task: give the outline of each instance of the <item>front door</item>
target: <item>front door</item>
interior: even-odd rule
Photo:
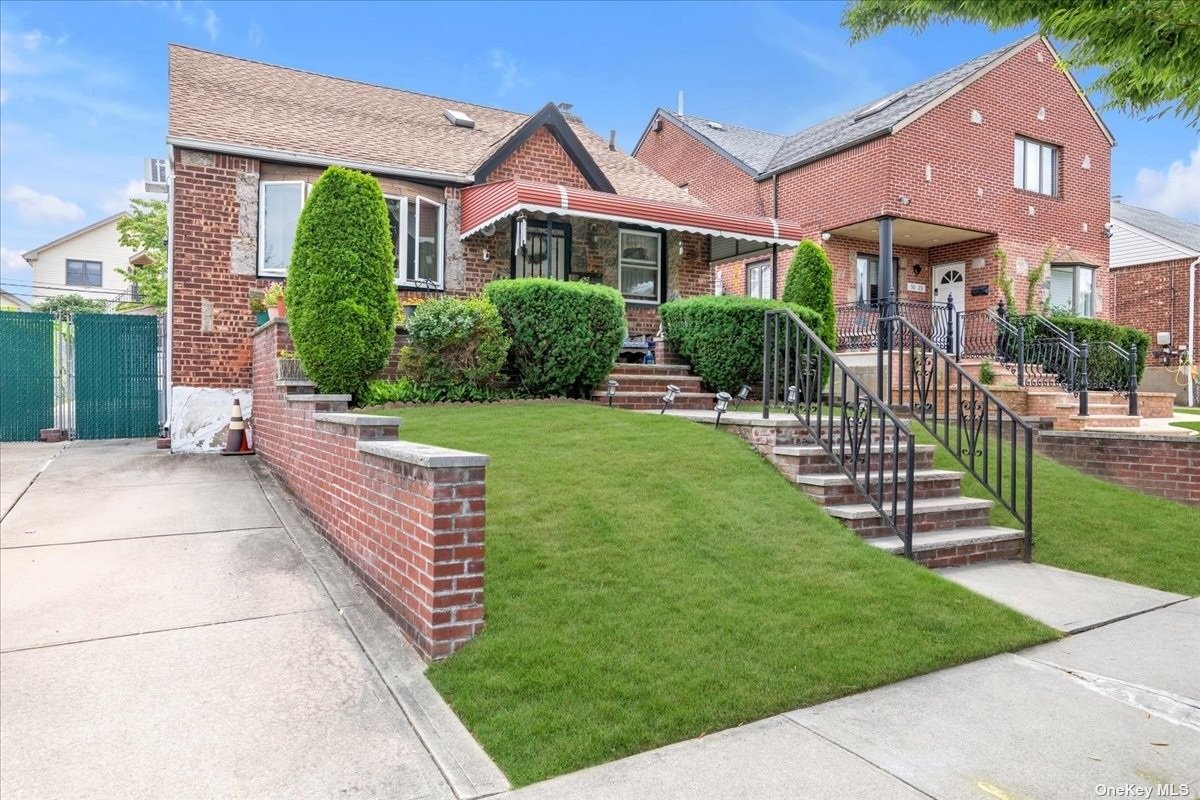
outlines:
[[[948,332],[949,328],[949,319],[946,301],[952,297],[955,313],[962,312],[965,308],[965,263],[958,262],[933,267],[933,293],[932,326],[933,340],[939,348],[949,350]],[[958,344],[962,343],[962,333],[955,319]]]

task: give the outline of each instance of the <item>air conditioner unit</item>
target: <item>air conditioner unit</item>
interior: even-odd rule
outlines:
[[[168,189],[168,165],[166,159],[156,158],[145,158],[145,191],[155,193],[166,193]]]

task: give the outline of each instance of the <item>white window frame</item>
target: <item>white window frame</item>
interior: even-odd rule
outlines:
[[[1051,280],[1055,270],[1061,271],[1071,269],[1071,280],[1072,286],[1070,307],[1072,312],[1082,318],[1095,318],[1096,312],[1097,289],[1096,280],[1096,275],[1098,268],[1080,264],[1051,264],[1047,280]],[[1085,314],[1081,309],[1081,298],[1080,291],[1081,285],[1080,276],[1083,271],[1089,272],[1091,276],[1091,297],[1092,307],[1089,313]],[[1052,307],[1054,298],[1048,298]]]
[[[287,267],[280,269],[268,269],[264,267],[265,250],[263,243],[265,237],[266,217],[265,194],[269,186],[287,185],[300,187],[301,193],[301,211],[307,200],[309,185],[306,181],[259,181],[257,260],[257,275],[265,277],[287,277]]]
[[[64,265],[64,285],[91,288],[103,288],[104,282],[104,271],[103,262],[90,259],[86,259],[66,258]],[[70,265],[72,262],[84,265],[83,272],[84,282],[80,283],[73,283],[69,280],[70,276]],[[94,265],[98,266],[99,278],[99,282],[94,284],[86,282],[87,274],[87,265]]]
[[[446,233],[445,224],[445,204],[419,196],[412,198],[395,195],[384,195],[386,199],[400,202],[400,223],[398,227],[398,240],[394,244],[396,258],[395,285],[410,288],[424,289],[428,287],[422,280],[407,278],[407,238],[408,211],[410,203],[415,203],[415,217],[414,222],[418,232],[420,229],[420,218],[424,207],[432,206],[437,208],[437,227],[440,233],[438,240],[436,289],[444,290]]]
[[[1013,182],[1014,188],[1050,197],[1060,196],[1059,175],[1061,159],[1061,147],[1019,135],[1015,135],[1014,143]],[[1037,186],[1033,189],[1026,185],[1029,175],[1028,154],[1031,146],[1037,151]],[[1046,192],[1042,188],[1045,178],[1044,172],[1046,152],[1050,154],[1050,191]]]
[[[771,261],[767,259],[748,263],[746,267],[746,276],[747,280],[746,289],[747,296],[763,299],[772,299],[771,284],[773,280],[773,273]],[[759,280],[759,295],[754,295],[751,290],[751,274],[756,271],[761,273]]]
[[[663,233],[660,231],[631,228],[618,228],[618,268],[617,287],[620,292],[620,287],[624,285],[623,274],[625,267],[624,250],[625,252],[624,239],[626,234],[644,236],[653,236],[656,240],[656,262],[653,266],[655,270],[655,300],[649,300],[627,297],[622,290],[622,297],[625,303],[651,306],[660,304],[663,291]],[[651,265],[643,263],[631,263],[629,267],[641,270],[650,269]]]

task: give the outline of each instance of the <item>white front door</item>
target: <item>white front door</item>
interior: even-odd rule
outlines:
[[[948,349],[948,326],[949,322],[946,305],[948,299],[953,297],[953,304],[956,314],[965,310],[965,262],[957,262],[935,266],[933,270],[933,282],[932,339],[939,348]],[[955,327],[960,345],[962,341],[962,332],[956,318]]]

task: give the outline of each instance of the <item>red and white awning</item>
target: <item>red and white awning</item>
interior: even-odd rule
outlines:
[[[461,190],[460,236],[464,239],[484,228],[520,211],[573,215],[649,226],[658,228],[788,246],[796,245],[802,237],[799,225],[771,218],[721,213],[702,207],[633,198],[614,194],[522,180],[473,185]]]

